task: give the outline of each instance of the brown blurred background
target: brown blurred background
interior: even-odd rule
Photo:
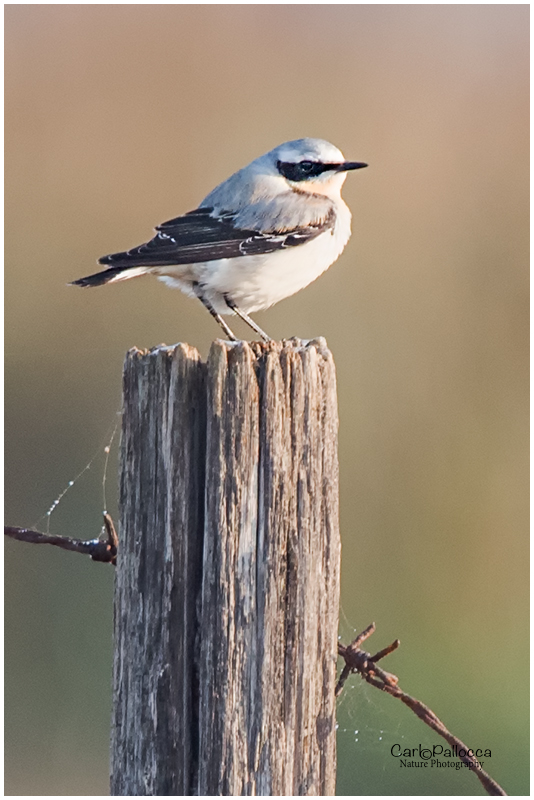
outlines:
[[[121,364],[128,347],[187,341],[205,353],[219,331],[201,305],[149,278],[85,292],[65,284],[94,270],[98,256],[146,241],[154,225],[194,207],[214,185],[268,149],[288,139],[314,135],[334,142],[349,159],[367,161],[370,169],[348,176],[344,195],[353,213],[353,237],[340,261],[309,288],[255,318],[275,337],[325,335],[335,356],[339,383],[343,552],[341,633],[345,641],[374,619],[379,628],[370,647],[377,650],[399,636],[403,647],[387,661],[404,689],[427,703],[470,746],[492,749],[487,769],[512,794],[528,794],[527,687],[527,559],[528,5],[11,5],[6,7],[7,153],[6,367],[7,523],[31,526],[109,437],[120,404]],[[108,790],[112,569],[72,554],[10,542],[6,546],[6,795],[105,795]],[[339,705],[339,794],[482,795],[468,770],[402,770],[389,753],[392,744],[431,746],[439,740],[404,707],[355,679]],[[51,516],[51,532],[93,539],[101,524],[103,459],[100,455]],[[115,513],[115,455],[107,473],[108,508]]]

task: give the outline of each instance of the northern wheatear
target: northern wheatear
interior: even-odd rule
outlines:
[[[237,339],[221,315],[235,313],[265,340],[271,339],[247,314],[267,308],[310,284],[338,258],[350,237],[351,214],[340,193],[348,171],[366,167],[366,163],[345,161],[339,149],[324,140],[306,138],[285,143],[256,159],[215,188],[200,204],[198,208],[158,226],[156,236],[146,243],[127,251],[104,256],[98,262],[108,266],[104,271],[74,281],[74,285],[89,287],[120,281],[151,273],[170,286],[181,289],[185,294],[199,298],[231,340]]]

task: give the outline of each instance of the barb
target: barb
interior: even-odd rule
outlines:
[[[43,533],[33,529],[8,526],[4,526],[4,534],[13,539],[35,544],[50,544],[63,549],[88,555],[94,560],[115,565],[118,546],[118,537],[110,514],[104,513],[104,520],[105,538],[99,538],[91,540],[82,540]]]
[[[347,646],[338,643],[338,653],[344,659],[345,663],[335,690],[336,698],[340,694],[348,677],[352,673],[358,673],[365,681],[379,689],[399,699],[413,711],[420,719],[448,742],[452,747],[456,747],[457,757],[467,764],[476,775],[490,796],[506,796],[506,792],[479,766],[476,758],[468,753],[469,748],[458,738],[451,733],[433,711],[421,702],[403,692],[398,685],[398,677],[376,666],[376,662],[388,655],[399,647],[400,643],[398,639],[387,647],[379,651],[373,656],[361,649],[360,645],[377,629],[373,622]],[[464,756],[458,755],[461,750],[465,752]]]

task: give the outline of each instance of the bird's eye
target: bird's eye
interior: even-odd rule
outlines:
[[[279,171],[286,179],[294,182],[303,181],[321,174],[325,169],[324,165],[320,162],[304,161],[295,163],[278,161],[277,166]]]

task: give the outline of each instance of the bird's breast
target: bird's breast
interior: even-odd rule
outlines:
[[[249,313],[270,307],[281,300],[294,294],[315,280],[340,256],[350,236],[350,211],[343,203],[336,216],[336,221],[333,227],[306,243],[267,254],[214,261],[195,266],[199,268],[198,278],[219,314],[227,312],[224,295],[228,296],[244,311]]]

